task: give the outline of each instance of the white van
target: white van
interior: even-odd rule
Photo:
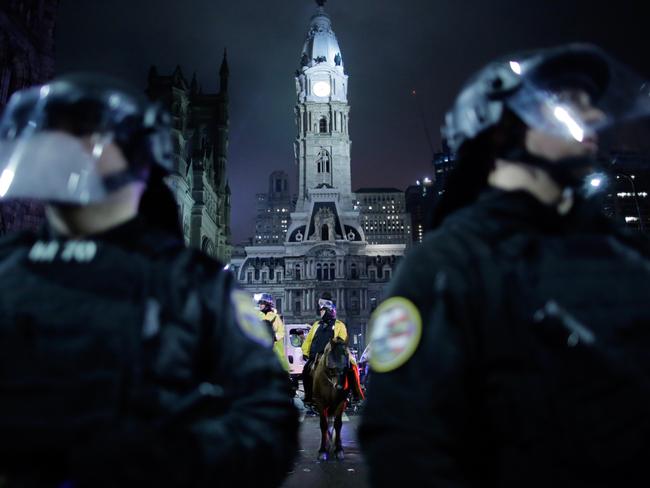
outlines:
[[[285,352],[289,365],[289,370],[292,380],[296,381],[301,378],[303,367],[306,361],[303,358],[303,353],[301,347],[308,333],[311,328],[311,324],[285,324]]]

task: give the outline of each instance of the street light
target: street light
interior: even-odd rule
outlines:
[[[632,189],[639,225],[639,229],[641,232],[645,232],[644,228],[643,219],[641,213],[636,190],[634,182],[634,175],[631,176],[624,173],[616,173],[616,178],[618,179],[622,177],[629,181]]]

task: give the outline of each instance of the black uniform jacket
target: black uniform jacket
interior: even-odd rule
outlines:
[[[150,228],[137,218],[107,232],[82,240],[67,240],[45,231],[40,235],[19,232],[0,241],[0,475],[9,486],[59,486],[69,480],[76,486],[225,486],[226,479],[240,486],[277,486],[289,470],[297,447],[298,414],[289,398],[287,377],[270,347],[269,338],[248,296],[236,289],[233,276],[216,261],[193,249],[188,249],[172,235]]]
[[[406,256],[390,286],[389,295],[408,298],[417,308],[422,318],[422,336],[411,358],[394,370],[374,374],[360,430],[361,445],[369,464],[372,486],[491,487],[545,487],[646,486],[650,481],[646,466],[650,448],[650,269],[647,243],[615,227],[582,199],[564,218],[526,193],[491,190],[482,194],[477,202],[453,214]],[[640,485],[632,484],[634,474],[643,477]]]

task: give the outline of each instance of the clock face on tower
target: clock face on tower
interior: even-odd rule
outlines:
[[[326,97],[330,95],[331,90],[329,82],[325,81],[317,81],[313,86],[313,93],[317,96],[322,97]]]

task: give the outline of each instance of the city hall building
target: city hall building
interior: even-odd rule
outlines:
[[[410,240],[410,222],[404,214],[403,193],[401,198],[392,191],[380,190],[357,196],[351,189],[350,124],[350,106],[347,98],[349,83],[344,61],[330,18],[321,1],[311,20],[295,79],[296,97],[295,116],[297,133],[294,148],[298,179],[295,203],[288,196],[283,175],[276,173],[271,176],[269,196],[258,195],[258,219],[253,244],[233,256],[231,267],[241,285],[250,293],[267,292],[272,294],[286,323],[311,323],[318,318],[317,300],[327,291],[335,299],[339,318],[347,324],[352,348],[365,346],[367,322],[372,311],[384,296],[385,288]],[[371,220],[380,222],[381,228],[375,232],[376,226],[371,229],[362,213],[369,198],[377,199],[382,210],[372,212]]]

